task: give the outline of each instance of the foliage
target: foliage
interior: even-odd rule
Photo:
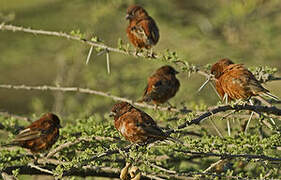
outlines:
[[[257,127],[252,127],[249,133],[245,134],[240,132],[239,128],[233,124],[232,129],[234,134],[222,138],[209,134],[205,122],[200,127],[183,129],[178,133],[172,135],[186,143],[183,145],[168,141],[158,142],[150,146],[134,146],[127,151],[121,150],[129,144],[124,139],[119,136],[113,125],[108,117],[91,116],[91,117],[75,120],[75,124],[69,124],[64,127],[61,132],[61,136],[59,140],[52,149],[68,142],[74,142],[79,139],[84,139],[77,143],[58,151],[54,156],[49,158],[56,158],[62,163],[52,170],[55,176],[60,177],[74,168],[78,168],[87,165],[102,167],[109,167],[123,169],[125,162],[131,162],[143,172],[150,174],[158,174],[173,175],[173,173],[164,172],[160,169],[151,165],[152,164],[177,172],[179,174],[192,174],[201,173],[213,163],[217,161],[221,158],[228,160],[220,167],[216,167],[210,171],[210,174],[205,174],[206,177],[210,176],[232,176],[252,178],[257,178],[266,176],[269,178],[280,178],[280,161],[269,160],[261,158],[252,158],[250,155],[268,156],[274,158],[280,157],[281,138],[280,133],[275,133],[269,130],[265,130],[268,136],[262,137],[258,134]],[[15,148],[8,150],[4,148],[1,151],[0,166],[2,170],[9,166],[24,165],[28,165],[32,160],[32,156],[23,156],[26,152],[21,148]],[[23,125],[11,118],[6,118],[1,121],[5,125],[7,132],[13,132],[14,127],[18,127]],[[163,120],[162,123],[171,128],[180,125],[183,121],[175,121]],[[89,161],[92,158],[104,152],[114,151],[118,152]],[[200,137],[184,135],[192,130],[203,136]],[[164,115],[160,113],[158,116],[167,119],[174,117],[174,114],[169,113]],[[228,155],[247,155],[244,157],[228,157]],[[194,114],[186,115],[186,119],[192,119]],[[212,117],[210,120],[218,121],[219,117]],[[214,153],[220,155],[219,157],[210,155],[207,153]],[[232,118],[233,121],[241,121],[241,118]]]

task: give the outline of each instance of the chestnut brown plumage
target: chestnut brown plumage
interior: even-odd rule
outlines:
[[[159,105],[157,104],[162,104],[169,100],[170,98],[174,97],[178,90],[179,90],[180,84],[179,80],[178,80],[175,75],[179,73],[172,67],[167,65],[161,67],[151,76],[148,79],[147,85],[141,101],[143,101],[148,102],[153,101],[154,104]]]
[[[248,99],[252,97],[253,96],[258,96],[263,95],[268,96],[276,100],[278,100],[279,99],[275,96],[269,93],[269,91],[262,86],[252,73],[241,64],[234,64],[231,60],[227,59],[221,59],[211,67],[211,75],[212,73],[215,77],[215,83],[217,92],[218,92],[222,99],[227,98],[226,100],[228,101],[240,99]]]
[[[153,46],[156,45],[159,39],[159,30],[155,22],[152,17],[150,17],[145,9],[138,5],[133,5],[129,7],[128,6],[126,18],[127,19],[129,20],[129,24],[126,31],[129,39],[132,44],[137,48],[144,48],[149,49]]]
[[[60,121],[58,117],[54,114],[50,113],[48,113],[44,115],[39,119],[35,121],[30,125],[28,126],[17,135],[16,136],[13,141],[10,145],[16,145],[28,149],[33,153],[35,153],[43,151],[49,149],[56,142],[59,137],[59,128],[61,128]]]
[[[179,141],[171,137],[167,134],[162,131],[157,125],[155,121],[147,114],[141,110],[136,108],[130,104],[126,102],[121,102],[114,105],[111,111],[111,116],[115,117],[114,118],[114,125],[117,130],[125,137],[125,139],[133,143],[142,144],[144,144],[159,140],[169,139],[174,141],[179,142]]]

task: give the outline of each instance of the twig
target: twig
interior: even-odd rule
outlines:
[[[281,109],[279,109],[273,106],[272,107],[262,106],[254,106],[246,104],[247,105],[232,105],[234,106],[228,105],[216,107],[201,115],[197,118],[194,119],[190,121],[188,121],[179,126],[178,125],[178,129],[181,129],[186,127],[192,124],[198,124],[203,120],[208,117],[218,113],[227,111],[232,110],[240,111],[241,110],[250,110],[256,112],[264,112],[269,114],[273,114],[279,116],[281,116]]]
[[[206,169],[202,172],[205,173],[209,171],[214,167],[222,162],[223,160],[222,159],[212,164]]]
[[[208,152],[197,152],[191,151],[179,150],[175,149],[174,151],[190,154],[197,155],[201,155],[207,157],[213,156],[214,157],[220,157],[224,159],[240,158],[253,159],[259,159],[271,161],[281,161],[281,158],[277,158],[263,155],[259,155],[245,154],[231,154],[221,153],[223,154]]]
[[[231,136],[231,130],[230,121],[231,120],[227,119],[227,126],[228,136]]]
[[[93,47],[94,46],[91,46],[86,60],[86,64],[88,64],[92,53]]]
[[[167,180],[162,178],[161,178],[155,175],[145,174],[147,173],[142,173],[142,175],[144,175],[148,178],[156,180]]]
[[[107,67],[107,71],[109,75],[111,71],[110,65],[110,61],[109,52],[110,51],[106,50],[106,57]]]
[[[223,175],[212,173],[205,172],[207,173],[199,172],[189,172],[185,173],[180,173],[177,175],[186,176],[191,176],[191,177],[195,176],[199,176],[203,177],[206,176],[219,177],[223,179],[234,179],[245,180],[249,180],[249,178],[245,177],[246,178],[242,177],[244,178],[241,177],[228,175]]]
[[[96,42],[84,39],[80,38],[82,37],[67,34],[67,33],[51,31],[40,30],[30,29],[32,28],[27,28],[11,25],[7,25],[3,23],[1,24],[0,25],[0,30],[3,30],[17,32],[17,31],[34,34],[37,35],[45,35],[61,37],[68,39],[79,41],[87,44],[91,46],[97,47],[102,49],[106,49],[113,52],[116,52],[129,55],[127,52],[119,49],[110,47],[100,43],[96,43]]]
[[[34,168],[42,172],[52,175],[53,175],[55,174],[51,171],[47,169],[45,169],[35,165],[34,163],[29,163],[28,166],[31,166],[29,167]]]
[[[220,137],[223,138],[223,135],[222,134],[216,125],[211,118],[210,121],[212,125]]]
[[[66,148],[79,143],[83,141],[92,141],[93,139],[94,138],[97,140],[108,140],[113,141],[117,139],[115,139],[110,137],[106,137],[97,136],[89,138],[79,138],[77,139],[73,142],[70,141],[63,144],[62,144],[54,149],[48,153],[46,157],[49,158],[56,154],[58,152],[65,148]]]
[[[148,161],[145,161],[146,164],[152,167],[160,170],[167,173],[171,174],[175,174],[178,172],[171,170],[167,170],[169,169],[164,168],[153,163]]]
[[[31,90],[50,91],[55,91],[68,92],[72,92],[88,94],[92,94],[96,95],[110,98],[116,101],[124,101],[140,107],[143,107],[151,109],[155,109],[155,106],[144,103],[135,102],[132,100],[125,98],[112,95],[110,93],[106,93],[101,91],[97,91],[95,90],[82,88],[76,87],[61,87],[42,85],[44,86],[34,86],[18,85],[14,85],[0,84],[0,88],[10,89],[21,90]],[[157,109],[161,111],[167,111],[176,112],[187,113],[191,112],[191,110],[183,109],[179,109],[167,107],[158,107]]]
[[[79,138],[77,139],[73,142],[70,141],[63,144],[62,144],[54,149],[48,153],[46,157],[49,158],[56,154],[58,152],[65,148],[69,147],[78,143],[82,141],[90,141],[93,139],[87,138]]]
[[[7,173],[3,172],[1,173],[3,180],[18,180],[18,178],[16,178],[16,177],[12,175],[8,175]]]

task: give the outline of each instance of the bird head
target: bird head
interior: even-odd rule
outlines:
[[[211,74],[217,79],[222,75],[226,67],[232,64],[235,64],[229,59],[225,58],[220,60],[211,67]]]
[[[175,75],[179,73],[178,71],[177,71],[172,67],[168,65],[166,65],[161,67],[155,72],[159,74],[170,75]]]
[[[133,106],[130,104],[126,102],[120,102],[118,103],[113,106],[109,116],[112,117],[117,118],[121,116],[125,113],[129,111],[130,111],[130,110]]]
[[[132,21],[130,20],[137,19],[143,17],[149,16],[148,15],[148,14],[145,10],[145,9],[138,5],[131,5],[133,6],[129,6],[127,10],[126,19]]]
[[[53,121],[54,125],[58,128],[62,128],[62,126],[60,124],[60,120],[57,115],[56,115],[52,113],[48,113],[46,114],[41,118],[43,118]]]

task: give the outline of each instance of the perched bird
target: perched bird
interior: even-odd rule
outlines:
[[[126,30],[127,34],[128,37],[132,44],[138,49],[143,49],[141,48],[149,49],[153,46],[156,45],[159,39],[159,30],[155,22],[152,17],[149,16],[145,9],[138,5],[133,5],[129,7],[128,6],[127,12],[126,19],[129,20],[129,24]]]
[[[245,100],[250,98],[253,96],[257,96],[264,95],[277,100],[279,98],[271,94],[268,90],[264,88],[251,72],[247,69],[241,64],[234,64],[231,60],[227,59],[221,59],[211,67],[211,74],[215,76],[215,81],[216,89],[222,99],[228,101],[241,99]]]
[[[147,114],[139,109],[136,108],[130,104],[126,102],[121,102],[116,104],[115,104],[112,109],[110,115],[114,117],[114,125],[117,130],[125,137],[125,139],[133,143],[140,144],[145,144],[153,142],[157,140],[163,140],[167,139],[179,142],[179,140],[177,140],[171,137],[167,134],[162,131],[157,125],[155,121]]]
[[[148,78],[148,82],[145,91],[141,100],[139,101],[144,102],[148,102],[152,101],[156,105],[162,104],[169,100],[170,98],[174,97],[178,90],[179,90],[180,84],[179,80],[178,80],[175,75],[179,73],[172,67],[167,65],[160,67],[153,75]]]
[[[20,131],[19,133],[9,145],[16,145],[28,149],[33,153],[37,153],[48,149],[56,142],[59,137],[59,128],[61,128],[60,121],[58,117],[54,114],[50,113],[48,113],[44,115],[38,120],[34,121],[31,125],[27,126],[24,130]]]

